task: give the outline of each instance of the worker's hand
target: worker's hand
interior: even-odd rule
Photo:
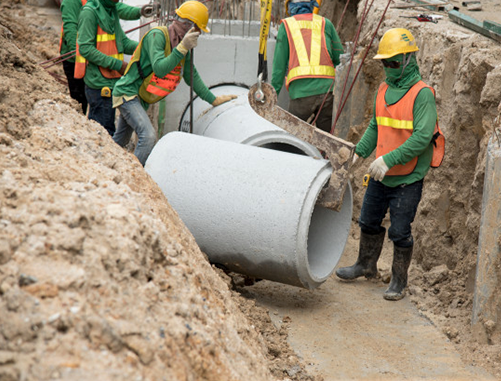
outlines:
[[[161,4],[157,2],[153,2],[155,3],[147,4],[141,7],[141,16],[148,18],[153,16],[160,17],[161,9]]]
[[[379,181],[383,180],[387,171],[389,170],[388,166],[386,164],[383,159],[383,155],[374,160],[369,167],[369,173],[374,180]]]
[[[235,95],[220,95],[222,96],[217,96],[215,100],[213,101],[212,105],[215,107],[234,99],[238,97]]]
[[[188,51],[196,47],[197,46],[198,38],[201,32],[197,32],[195,28],[193,27],[187,32],[180,43],[178,44],[177,49],[184,55],[186,55]]]
[[[123,63],[122,61],[122,66],[120,70],[119,71],[119,72],[122,76],[124,74],[126,69],[128,65],[128,63],[124,61]]]

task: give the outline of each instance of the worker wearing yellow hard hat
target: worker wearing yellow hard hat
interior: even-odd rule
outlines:
[[[386,76],[385,80],[380,86],[375,97],[374,108],[375,112],[355,151],[357,157],[368,158],[376,149],[376,158],[370,165],[368,171],[371,176],[363,201],[359,222],[361,230],[358,259],[354,265],[337,269],[336,274],[340,279],[351,280],[363,276],[370,278],[376,277],[378,272],[377,263],[383,247],[386,231],[382,224],[388,210],[390,216],[389,239],[393,241],[393,253],[392,274],[390,284],[383,296],[385,300],[401,300],[405,295],[409,268],[413,252],[414,241],[411,229],[422,194],[423,180],[430,167],[436,167],[441,164],[444,154],[445,139],[439,128],[434,89],[423,82],[419,70],[415,54],[419,50],[414,37],[407,29],[395,28],[387,31],[381,39],[375,59],[381,60]]]
[[[302,120],[314,120],[316,126],[326,132],[330,132],[332,125],[333,95],[333,88],[335,77],[335,68],[340,62],[340,56],[343,52],[343,47],[339,37],[331,21],[314,13],[314,8],[319,6],[316,1],[293,0],[286,0],[285,6],[288,17],[284,19],[278,31],[273,62],[273,70],[271,84],[278,95],[283,87],[284,81],[290,99],[288,111]]]
[[[184,2],[175,12],[177,18],[167,27],[163,26],[154,28],[144,35],[132,57],[123,77],[118,81],[113,90],[113,107],[120,109],[120,115],[115,133],[113,138],[116,143],[123,147],[128,143],[133,131],[138,135],[138,141],[134,153],[143,167],[156,142],[156,132],[146,112],[149,104],[155,103],[167,96],[175,90],[182,79],[189,85],[191,84],[191,67],[193,67],[193,90],[200,98],[216,107],[234,98],[234,95],[221,95],[216,97],[203,82],[196,69],[191,63],[192,56],[191,52],[197,45],[201,31],[209,32],[208,23],[209,15],[207,7],[201,2],[191,0]]]

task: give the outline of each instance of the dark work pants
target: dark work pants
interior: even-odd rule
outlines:
[[[362,232],[368,234],[374,235],[382,232],[385,230],[381,225],[388,209],[390,212],[390,220],[391,224],[388,230],[388,235],[395,245],[401,247],[409,247],[413,246],[413,238],[411,230],[411,224],[414,220],[422,194],[423,180],[414,183],[409,185],[403,185],[395,187],[389,187],[371,178],[366,192],[364,198],[359,223]]]
[[[300,98],[290,100],[289,105],[289,112],[292,114],[305,121],[314,113],[316,115],[325,97],[325,93],[320,95],[316,95]],[[318,128],[326,132],[330,133],[332,125],[333,101],[333,96],[332,92],[329,92],[325,102],[315,123]]]
[[[89,106],[89,111],[88,118],[96,121],[102,125],[108,132],[112,137],[115,132],[115,110],[112,106],[112,97],[101,97],[101,89],[92,89],[85,85],[85,93]]]
[[[63,67],[68,83],[68,87],[70,92],[70,96],[81,104],[83,113],[86,114],[87,108],[88,103],[85,94],[85,84],[83,79],[78,79],[74,78],[74,74],[75,64],[74,62],[63,61]]]

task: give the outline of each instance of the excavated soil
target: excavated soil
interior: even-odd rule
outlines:
[[[0,380],[215,380],[314,380],[303,371],[303,365],[287,344],[287,328],[275,329],[266,311],[234,292],[231,278],[210,266],[191,235],[156,185],[133,156],[116,145],[101,126],[78,113],[79,105],[69,97],[66,89],[36,63],[57,56],[58,34],[36,8],[19,1],[3,1],[0,5],[0,177],[0,342]],[[63,76],[61,67],[53,67],[50,72]]]
[[[287,319],[276,329],[266,310],[236,291],[245,286],[245,279],[227,275],[210,266],[191,235],[154,182],[146,174],[134,156],[115,145],[102,127],[78,113],[79,105],[69,97],[66,89],[36,63],[57,56],[58,34],[34,8],[21,0],[0,1],[0,229],[0,380],[224,380],[321,380],[307,374],[303,363],[287,343],[288,328]],[[477,365],[501,377],[501,330],[486,321],[483,329],[473,331],[470,326],[487,141],[499,123],[501,96],[501,45],[444,19],[435,24],[400,18],[413,12],[390,9],[378,35],[390,27],[406,27],[414,33],[420,47],[418,58],[424,80],[436,89],[441,126],[447,138],[447,154],[443,165],[427,175],[423,197],[414,226],[416,244],[409,284],[411,302],[453,342],[466,363]],[[348,139],[357,143],[372,112],[372,97],[383,74],[380,66],[368,58],[362,70],[371,95],[365,101],[366,121],[352,128]],[[362,30],[360,45],[367,46],[388,1],[375,0]],[[364,190],[360,181],[371,159],[358,161],[353,176],[354,204],[354,226],[359,213]],[[356,21],[352,4],[340,34],[345,40],[352,39]],[[325,0],[325,12],[336,24],[343,5]],[[353,233],[346,247],[351,257],[356,250],[357,234]],[[387,261],[381,268],[381,282],[388,279]],[[51,68],[52,73],[63,75],[60,67]],[[358,2],[359,19],[365,2]],[[391,255],[388,242],[383,257]]]

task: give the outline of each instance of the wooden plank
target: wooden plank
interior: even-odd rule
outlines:
[[[457,11],[449,11],[448,14],[449,18],[454,22],[460,25],[472,30],[485,36],[493,39],[501,43],[501,34],[496,33],[496,31],[488,29],[484,27],[485,22],[479,21],[467,15],[461,13]]]
[[[446,5],[450,3],[446,2],[433,0],[411,0],[411,1],[428,9],[435,11],[440,7],[444,7]]]
[[[488,30],[501,35],[501,24],[492,21],[486,20],[484,22],[484,28],[488,29]]]

